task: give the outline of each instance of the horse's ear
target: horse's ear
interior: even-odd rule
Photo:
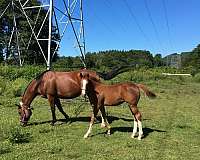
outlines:
[[[83,76],[82,72],[79,73],[80,78],[84,77]]]

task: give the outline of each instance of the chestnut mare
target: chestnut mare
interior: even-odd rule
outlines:
[[[30,118],[32,114],[32,112],[30,106],[32,102],[36,96],[40,95],[45,98],[47,98],[50,104],[52,115],[52,123],[53,125],[56,121],[55,108],[55,104],[59,110],[64,116],[67,120],[70,117],[63,111],[59,98],[65,99],[69,99],[77,97],[81,94],[81,81],[82,71],[87,71],[87,75],[89,72],[89,76],[95,81],[100,81],[100,77],[107,80],[111,79],[117,75],[118,74],[122,73],[122,69],[124,69],[123,65],[122,67],[115,68],[109,72],[105,73],[97,72],[85,69],[81,70],[68,72],[64,72],[46,71],[42,73],[37,77],[31,81],[29,85],[27,87],[23,95],[19,106],[17,103],[18,109],[18,111],[20,115],[20,122],[25,126]]]
[[[89,78],[90,74],[83,74],[82,79],[82,85],[86,85],[87,86],[82,86],[82,88],[86,88],[87,94],[91,103],[93,107],[93,114],[92,114],[90,123],[89,128],[87,132],[84,136],[86,139],[91,132],[95,117],[97,116],[99,109],[100,109],[103,118],[105,123],[105,128],[106,126],[108,130],[108,134],[110,134],[110,126],[106,118],[105,107],[103,106],[114,106],[124,103],[122,102],[126,102],[128,103],[134,119],[134,125],[133,132],[131,136],[133,139],[136,135],[137,131],[137,125],[139,129],[139,134],[138,138],[140,141],[143,135],[141,118],[141,114],[138,109],[137,106],[138,102],[140,98],[140,89],[142,89],[147,96],[152,98],[157,96],[153,93],[154,92],[149,91],[145,85],[141,84],[136,84],[128,82],[126,83],[120,83],[112,85],[107,85],[97,81],[95,81]],[[82,92],[82,94],[85,94],[85,92]]]

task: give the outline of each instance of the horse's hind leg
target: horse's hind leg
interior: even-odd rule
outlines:
[[[138,124],[139,132],[138,140],[141,140],[143,136],[142,124],[141,119],[141,114],[138,109],[137,106],[138,105],[131,105],[130,108],[132,113],[134,117],[134,123],[133,133],[131,137],[133,138],[135,135],[137,131],[137,126]],[[136,124],[135,120],[137,120],[137,122]]]
[[[137,121],[134,115],[133,114],[134,120],[134,125],[133,132],[131,136],[133,138],[137,136]]]
[[[108,135],[110,135],[110,128],[111,128],[107,120],[106,116],[105,107],[103,106],[101,107],[100,108],[102,118],[102,122],[104,122],[105,127],[108,129],[107,132]]]
[[[56,121],[55,108],[55,97],[54,97],[50,95],[47,96],[47,97],[50,104],[52,115],[52,120],[51,125],[55,125],[54,124]]]
[[[63,114],[67,121],[69,118],[69,116],[65,113],[63,109],[60,101],[59,98],[55,98],[55,103],[59,111]]]

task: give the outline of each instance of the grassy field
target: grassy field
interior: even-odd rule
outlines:
[[[95,124],[91,135],[88,139],[84,139],[83,136],[88,128],[91,112],[91,108],[88,102],[84,102],[80,97],[71,101],[62,100],[62,104],[64,109],[71,117],[69,122],[65,122],[60,112],[56,112],[58,121],[55,126],[50,126],[51,114],[47,100],[40,98],[35,99],[32,105],[34,107],[33,114],[30,120],[29,126],[20,128],[17,110],[14,104],[19,101],[19,97],[0,96],[0,159],[6,160],[17,159],[38,159],[42,160],[49,159],[60,159],[58,160],[75,159],[81,160],[98,159],[132,160],[149,159],[170,160],[174,159],[183,160],[198,160],[200,156],[200,98],[200,83],[195,82],[190,78],[180,78],[176,79],[172,78],[163,79],[145,82],[157,95],[156,99],[149,99],[142,95],[138,106],[143,115],[143,124],[144,138],[140,141],[130,138],[133,125],[132,116],[126,103],[117,107],[107,108],[108,119],[111,124],[111,136],[105,135],[105,129],[100,128],[100,122]],[[128,74],[123,74],[112,81],[120,81],[134,79],[133,77],[125,78]],[[15,137],[17,134],[22,136]]]

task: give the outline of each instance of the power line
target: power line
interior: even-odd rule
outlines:
[[[143,30],[139,22],[136,17],[136,16],[133,11],[134,10],[130,8],[126,0],[122,1],[126,4],[125,5],[127,8],[130,14],[137,26],[143,36],[147,42],[147,43],[151,45],[152,49],[153,48],[155,47],[151,44],[153,43],[149,43],[150,41],[150,40]]]
[[[113,31],[111,27],[105,23],[103,19],[99,16],[97,14],[95,11],[95,9],[91,8],[89,9],[91,10],[93,15],[95,18],[96,20],[97,18],[97,20],[100,24],[104,26],[105,29],[109,32],[110,32],[111,35],[117,36],[117,34]]]
[[[168,16],[167,17],[168,13],[167,15],[167,9],[166,5],[165,0],[162,0],[163,5],[164,9],[165,19],[168,32],[169,43],[171,48],[172,48],[173,51],[174,49],[171,37],[170,29],[169,25]]]
[[[109,8],[111,12],[110,12],[113,18],[116,19],[116,15],[111,11],[113,7],[111,2],[108,0],[104,0],[104,4]],[[121,19],[118,19],[118,24],[122,29],[124,32],[127,32],[127,26],[123,25],[126,24],[122,22]]]
[[[164,50],[161,42],[158,31],[152,17],[150,10],[148,6],[148,4],[146,0],[144,0],[146,11],[147,9],[148,16],[150,20],[154,30],[156,37],[157,40],[160,46],[160,49],[161,47],[164,52]]]

